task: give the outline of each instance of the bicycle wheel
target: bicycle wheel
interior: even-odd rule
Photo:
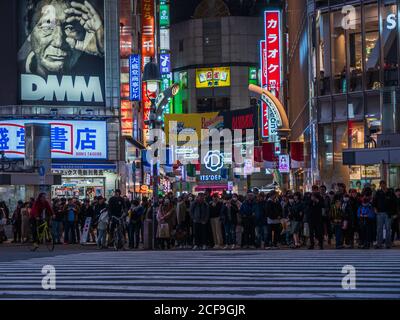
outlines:
[[[49,230],[45,230],[44,233],[44,241],[48,250],[51,251],[55,250],[54,249],[54,240],[52,236],[50,231]]]

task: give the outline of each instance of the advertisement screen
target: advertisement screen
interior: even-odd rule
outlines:
[[[210,68],[196,69],[196,88],[222,87],[230,86],[230,67],[221,67],[219,68]]]
[[[74,1],[66,0],[18,0],[18,35],[19,103],[26,105],[90,105],[101,106],[105,105],[104,63],[104,0],[78,0]]]
[[[51,128],[51,145],[52,159],[107,159],[107,130],[107,126],[105,121],[68,121],[54,120],[54,122],[50,122]],[[49,120],[5,120],[0,122],[0,151],[4,151],[7,158],[18,159],[23,159],[25,152],[25,123],[49,123]]]

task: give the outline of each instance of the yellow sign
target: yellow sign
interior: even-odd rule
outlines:
[[[208,121],[215,118],[219,114],[216,112],[212,112],[208,113],[186,114],[165,114],[165,132],[167,139],[167,143],[168,143],[170,123],[172,121],[177,121],[177,133],[183,133],[186,131],[190,132],[189,129],[193,129],[197,134],[199,141],[201,137],[201,129],[205,129]],[[170,137],[173,138],[175,137]]]
[[[219,67],[217,68],[210,68],[196,69],[196,88],[224,87],[230,86],[230,67]]]

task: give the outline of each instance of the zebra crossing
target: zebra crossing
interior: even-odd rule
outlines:
[[[400,299],[400,250],[383,251],[379,250],[319,251],[298,250],[294,251],[175,251],[152,252],[140,251],[110,252],[86,252],[0,263],[0,299],[270,299]],[[43,265],[53,265],[56,271],[56,290],[42,290],[42,269]],[[341,269],[346,265],[353,265],[356,271],[356,288],[352,290],[343,290],[342,285],[343,274]]]

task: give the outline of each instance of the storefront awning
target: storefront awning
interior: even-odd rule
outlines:
[[[228,185],[226,184],[222,184],[224,185],[200,185],[195,187],[195,191],[198,192],[206,191],[206,190],[210,189],[212,191],[219,191],[228,190]]]
[[[360,149],[348,149],[343,151],[343,165],[374,165],[383,163],[386,164],[400,164],[400,147],[395,147],[393,148],[382,148]]]

